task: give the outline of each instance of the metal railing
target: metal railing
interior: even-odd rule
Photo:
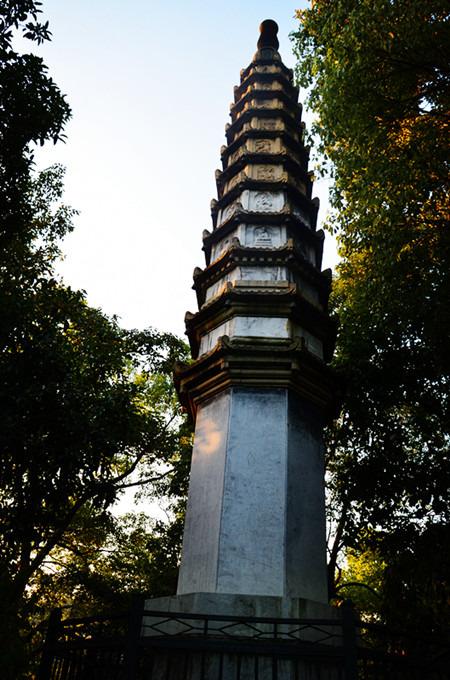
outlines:
[[[178,613],[145,610],[141,600],[125,615],[81,618],[62,620],[60,612],[55,611],[50,618],[38,680],[189,680],[193,678],[200,680],[258,680],[262,678],[270,680],[299,679],[309,677],[339,680],[450,680],[448,647],[427,641],[412,645],[403,635],[394,635],[384,627],[360,622],[349,603],[343,604],[336,619],[290,619]]]

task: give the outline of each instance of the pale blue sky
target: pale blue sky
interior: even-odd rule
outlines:
[[[38,156],[41,166],[58,161],[67,166],[66,201],[81,211],[74,232],[64,243],[66,258],[60,269],[69,284],[87,290],[89,303],[101,307],[109,314],[117,313],[125,326],[145,327],[149,325],[183,334],[184,312],[196,310],[195,297],[191,289],[193,267],[204,265],[201,243],[202,229],[211,227],[209,201],[215,196],[214,169],[220,166],[219,156],[234,86],[239,82],[239,70],[247,66],[255,50],[259,23],[266,18],[275,19],[280,27],[280,51],[286,66],[294,65],[288,33],[295,29],[294,11],[307,3],[229,0],[218,2],[163,2],[159,0],[44,0],[44,16],[49,20],[54,40],[40,50],[51,74],[67,97],[74,115],[66,130],[67,144],[46,149]],[[326,186],[318,182],[315,192],[322,200],[321,218],[325,217]],[[332,244],[323,266],[330,266],[335,258]]]

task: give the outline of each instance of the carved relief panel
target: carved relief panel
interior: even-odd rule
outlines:
[[[278,181],[287,179],[287,174],[283,170],[283,166],[279,165],[257,164],[259,165],[252,165],[246,166],[245,171],[247,176],[252,179],[268,181]]]
[[[275,139],[249,139],[247,143],[249,149],[252,153],[271,154],[277,154],[282,153],[286,150],[282,143],[280,137]]]
[[[282,210],[285,202],[284,192],[256,191],[248,191],[248,210],[255,212],[277,212]]]
[[[214,245],[212,246],[211,253],[211,257],[212,261],[216,260],[219,257],[231,246],[231,242],[233,238],[237,235],[237,230],[234,230],[224,238],[219,241]]]
[[[256,81],[253,85],[253,89],[256,90],[262,90],[279,91],[283,90],[282,85],[279,81],[265,82],[260,82]]]
[[[240,158],[242,156],[247,152],[247,146],[245,142],[243,145],[239,147],[236,151],[231,154],[229,158],[228,165],[230,165]]]
[[[283,172],[282,166],[261,165],[249,166],[249,174],[255,179],[263,180],[268,181],[274,181],[280,178]]]
[[[246,224],[245,227],[245,235],[241,237],[246,246],[264,248],[276,248],[286,243],[287,238],[285,226],[261,225]]]
[[[259,153],[277,153],[277,143],[276,145],[277,140],[265,139],[256,139],[252,141],[252,145],[254,152]]]
[[[232,217],[235,212],[242,206],[239,200],[235,200],[224,208],[219,211],[218,218],[218,225],[220,225]]]
[[[247,176],[245,172],[240,172],[235,175],[229,180],[226,183],[224,187],[224,193],[226,193],[230,190],[240,182],[245,180]]]
[[[244,105],[244,109],[253,108],[275,109],[279,109],[283,108],[283,102],[278,99],[266,99],[264,100],[254,99]]]
[[[252,72],[261,73],[281,73],[281,69],[275,64],[271,65],[258,65],[253,67]]]
[[[259,128],[263,130],[285,130],[285,124],[283,120],[277,118],[275,119],[259,119]]]
[[[285,267],[255,266],[241,266],[241,279],[247,281],[287,281],[287,271]]]

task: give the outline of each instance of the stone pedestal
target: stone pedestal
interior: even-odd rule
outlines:
[[[209,593],[197,593],[147,600],[145,609],[153,612],[144,618],[142,633],[149,642],[147,658],[152,680],[299,680],[341,680],[344,676],[341,650],[342,632],[339,611],[325,604],[297,598],[290,598]],[[203,614],[205,618],[183,618],[180,613],[190,615]],[[298,619],[315,619],[317,624],[300,623]],[[210,616],[216,618],[207,620],[207,629],[204,621]],[[170,618],[174,612],[179,617]],[[232,618],[220,620],[220,616]]]
[[[310,599],[319,602],[327,603],[323,452],[320,421],[313,408],[287,389],[259,389],[232,387],[198,408],[178,594],[209,592]]]
[[[339,610],[327,604],[306,599],[269,596],[257,596],[242,594],[223,594],[203,592],[156,598],[146,600],[144,609],[168,613],[202,614],[216,616],[248,617],[280,619],[339,619]]]

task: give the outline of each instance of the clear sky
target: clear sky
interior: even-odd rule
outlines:
[[[67,143],[47,147],[37,156],[41,168],[58,161],[67,167],[65,201],[80,211],[74,232],[64,242],[65,259],[60,268],[67,283],[87,291],[89,302],[110,314],[117,314],[125,327],[154,327],[183,334],[185,310],[196,311],[195,295],[191,289],[194,266],[205,266],[201,246],[201,231],[211,227],[209,203],[216,194],[213,170],[220,166],[220,146],[225,143],[224,130],[240,69],[247,66],[255,50],[260,21],[270,17],[279,23],[280,52],[287,67],[295,65],[288,34],[296,28],[294,10],[308,3],[293,0],[199,1],[127,0],[43,0],[44,17],[49,20],[54,39],[40,50],[51,75],[68,98],[74,116],[66,129]],[[325,218],[327,186],[318,181],[315,192],[321,199],[320,218]],[[329,235],[324,267],[333,265],[336,256]]]

